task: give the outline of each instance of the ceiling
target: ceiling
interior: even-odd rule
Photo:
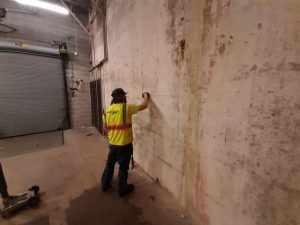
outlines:
[[[67,4],[71,4],[84,9],[89,10],[91,7],[91,2],[88,0],[64,0]]]
[[[84,14],[88,13],[91,8],[91,1],[89,0],[64,0],[64,1],[69,7],[74,13],[74,11],[78,13],[84,13]],[[46,1],[51,2],[59,4],[61,4],[60,1],[61,0],[43,0]]]

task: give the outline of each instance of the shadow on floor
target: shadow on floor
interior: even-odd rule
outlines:
[[[70,207],[66,211],[67,221],[69,225],[80,225],[87,224],[87,220],[89,225],[97,225],[101,224],[110,225],[152,225],[151,222],[144,219],[142,209],[135,206],[129,203],[127,198],[120,199],[114,190],[111,190],[105,193],[101,192],[99,187],[95,187],[82,193],[82,195],[75,199],[70,202]]]
[[[49,217],[44,217],[42,218],[41,218],[37,220],[33,221],[29,223],[23,224],[24,225],[49,225]]]

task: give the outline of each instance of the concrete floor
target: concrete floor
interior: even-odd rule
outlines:
[[[40,185],[41,189],[41,204],[35,208],[27,208],[15,214],[9,218],[4,219],[0,218],[0,224],[15,225],[108,225],[169,225],[183,225],[198,224],[179,207],[178,202],[165,190],[161,186],[151,179],[138,168],[130,170],[129,181],[135,184],[136,188],[135,192],[123,199],[118,198],[116,190],[116,173],[113,182],[113,188],[107,193],[101,193],[99,186],[99,182],[101,173],[105,164],[107,152],[107,142],[93,129],[79,131],[69,130],[65,132],[65,145],[63,146],[2,159],[1,161],[9,188],[11,194],[22,192],[34,184]]]

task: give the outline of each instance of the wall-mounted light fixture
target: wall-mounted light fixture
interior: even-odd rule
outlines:
[[[65,14],[63,15],[68,15],[69,13],[69,12],[66,8],[62,7],[61,6],[46,2],[37,0],[14,0],[17,2],[24,5],[27,5],[44,9],[58,13]]]

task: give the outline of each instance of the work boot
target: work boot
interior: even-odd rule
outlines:
[[[3,207],[6,208],[10,206],[11,205],[10,198],[4,198],[3,201]]]
[[[119,197],[121,198],[125,196],[134,191],[135,187],[133,184],[129,184],[127,187],[126,191],[122,192],[119,192]]]

